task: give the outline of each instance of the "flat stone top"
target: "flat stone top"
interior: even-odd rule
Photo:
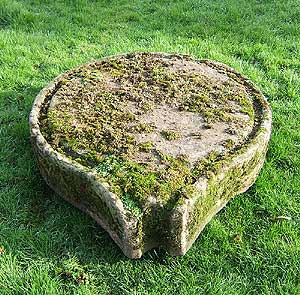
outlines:
[[[242,145],[252,132],[255,120],[255,114],[253,104],[253,95],[238,74],[220,64],[205,60],[199,61],[187,56],[152,53],[134,53],[106,59],[79,67],[64,74],[57,82],[55,91],[49,100],[40,119],[42,133],[53,148],[85,166],[96,169],[100,177],[111,186],[111,190],[128,202],[142,205],[152,198],[166,204],[180,194],[188,196],[193,193],[193,184],[212,167],[214,161]]]

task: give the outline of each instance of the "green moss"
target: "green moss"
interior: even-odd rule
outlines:
[[[231,139],[227,139],[227,140],[222,143],[222,144],[226,149],[230,149],[234,148],[235,144],[236,145],[235,141]]]
[[[145,142],[139,144],[139,148],[141,151],[148,152],[153,148],[153,143],[149,141]]]
[[[188,227],[189,229],[189,240],[193,240],[193,239],[198,232],[204,220],[210,216],[214,215],[217,208],[217,201],[221,200],[225,203],[238,192],[242,188],[244,184],[243,180],[243,176],[248,175],[250,171],[253,171],[258,164],[260,160],[260,154],[259,152],[254,155],[251,160],[241,165],[234,166],[230,168],[227,172],[225,177],[220,180],[213,175],[209,178],[208,183],[208,187],[209,189],[205,195],[206,196],[199,197],[194,205]],[[213,161],[215,161],[217,157],[212,156]]]
[[[97,172],[111,185],[111,190],[119,195],[126,196],[126,198],[131,197],[141,203],[150,196],[155,197],[162,202],[166,203],[170,200],[182,195],[188,197],[188,194],[193,192],[190,186],[185,188],[186,185],[191,185],[194,180],[190,169],[189,164],[184,156],[176,157],[169,161],[168,165],[164,170],[156,171],[152,171],[134,162],[125,160],[121,158],[113,156],[108,156],[96,167]]]
[[[164,138],[168,140],[174,140],[179,138],[180,136],[181,135],[176,132],[172,130],[162,130],[161,133]]]
[[[144,101],[141,105],[141,109],[145,112],[153,110],[155,105],[154,102],[150,101]]]
[[[209,153],[206,157],[198,160],[194,166],[192,170],[192,175],[196,178],[200,177],[201,175],[205,175],[209,176],[208,173],[211,172],[215,173],[215,174],[220,170],[221,162],[224,158],[224,154],[220,154],[220,153],[214,151]]]
[[[131,196],[127,194],[123,194],[122,197],[122,201],[125,208],[132,212],[135,217],[139,219],[140,218],[142,217],[142,209],[140,207],[138,202]]]
[[[150,133],[152,132],[156,129],[154,125],[153,124],[140,122],[140,123],[137,124],[131,127],[131,131],[138,133]]]

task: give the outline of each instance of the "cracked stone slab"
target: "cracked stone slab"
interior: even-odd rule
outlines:
[[[233,197],[247,190],[255,181],[263,164],[271,131],[271,110],[263,95],[250,80],[226,65],[210,60],[198,60],[185,55],[158,53],[132,53],[107,58],[78,67],[60,75],[41,91],[35,99],[29,118],[32,145],[43,177],[50,187],[65,199],[88,214],[100,224],[129,258],[140,258],[147,250],[160,246],[172,255],[184,255],[210,220]]]

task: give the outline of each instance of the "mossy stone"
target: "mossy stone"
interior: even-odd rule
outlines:
[[[91,216],[106,229],[114,240],[128,257],[139,258],[146,250],[160,246],[173,255],[184,255],[207,222],[234,196],[244,191],[253,184],[263,164],[271,131],[271,111],[264,97],[251,81],[227,66],[210,60],[199,60],[184,55],[157,53],[132,53],[107,58],[78,67],[59,76],[41,91],[34,102],[30,116],[31,139],[41,172],[48,184],[58,193]]]

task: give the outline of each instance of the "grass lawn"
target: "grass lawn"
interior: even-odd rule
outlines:
[[[29,294],[153,294],[300,294],[300,48],[300,6],[297,0],[236,1],[232,0],[152,0],[53,1],[49,0],[0,0],[0,287],[0,295]],[[233,199],[207,226],[188,253],[182,257],[172,257],[159,250],[152,250],[136,261],[127,259],[106,233],[90,218],[71,206],[50,190],[41,177],[34,159],[29,139],[28,116],[34,98],[41,88],[62,72],[77,65],[106,56],[131,51],[157,51],[187,53],[199,58],[210,58],[226,63],[251,78],[267,97],[273,110],[273,133],[265,164],[255,185],[247,192]],[[287,215],[291,220],[275,218]]]

